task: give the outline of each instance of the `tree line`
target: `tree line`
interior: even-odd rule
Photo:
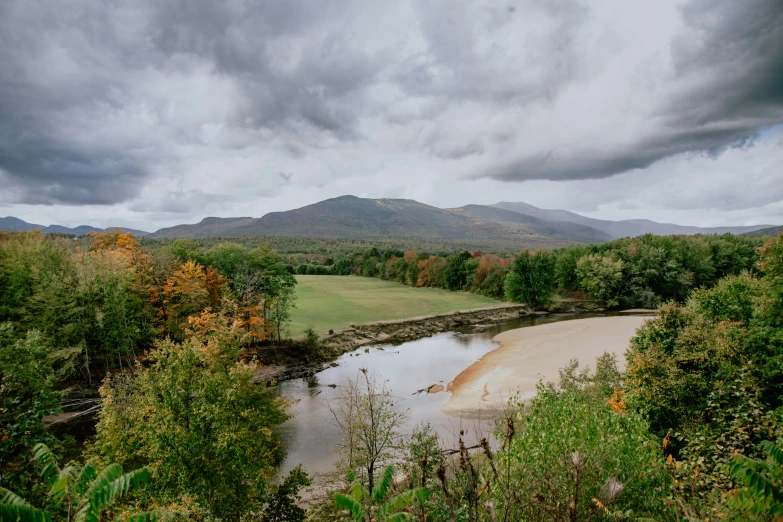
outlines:
[[[758,249],[763,243],[763,238],[730,235],[656,236],[648,234],[594,245],[575,245],[554,250],[524,251],[515,256],[466,250],[435,255],[409,250],[368,248],[360,252],[316,256],[306,263],[294,264],[301,257],[287,256],[290,272],[312,275],[357,275],[399,282],[407,285],[468,291],[496,298],[538,305],[548,305],[555,296],[585,297],[603,302],[607,307],[654,308],[671,299],[682,303],[693,289],[713,285],[722,277],[746,271],[757,273]]]

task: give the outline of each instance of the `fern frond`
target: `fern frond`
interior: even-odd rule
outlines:
[[[42,443],[37,443],[33,448],[33,460],[37,463],[42,466],[41,474],[44,480],[49,480],[53,477],[59,475],[60,471],[61,471],[55,456],[48,446]]]
[[[415,490],[411,490],[402,493],[394,497],[381,506],[378,511],[379,517],[386,517],[393,513],[411,506],[416,498]]]
[[[356,502],[360,502],[364,499],[369,497],[367,489],[361,482],[355,481],[351,486],[347,494]]]
[[[49,514],[41,510],[35,508],[24,506],[4,504],[0,504],[0,521],[5,522],[51,522],[51,518]]]
[[[58,503],[62,501],[63,497],[67,495],[70,485],[74,483],[78,468],[71,466],[67,466],[60,470],[56,477],[52,477],[51,486],[47,496],[55,503]]]
[[[783,449],[777,445],[769,441],[763,441],[759,444],[765,451],[770,458],[779,466],[783,466]]]
[[[773,501],[777,503],[783,502],[783,495],[773,484],[773,483],[754,470],[747,467],[737,461],[729,466],[731,475],[740,480],[744,483],[752,495],[765,501]]]
[[[101,510],[110,504],[113,500],[126,494],[130,489],[137,488],[142,484],[148,483],[151,477],[151,470],[147,467],[129,472],[117,478],[100,489],[92,489],[88,500],[95,513],[99,514]]]
[[[7,489],[0,487],[0,505],[13,506],[19,507],[32,508],[32,506],[22,498],[11,491]]]
[[[334,498],[335,504],[339,507],[349,511],[353,520],[356,522],[361,522],[363,515],[361,505],[352,498],[343,494],[335,493]]]
[[[91,497],[95,492],[104,488],[111,483],[119,478],[123,475],[123,471],[121,465],[114,463],[116,464],[111,464],[102,470],[91,484],[86,496]]]
[[[394,474],[394,470],[392,466],[387,466],[384,471],[381,480],[376,485],[372,493],[372,500],[376,503],[380,503],[387,495],[390,491]]]
[[[88,491],[93,480],[98,475],[93,461],[88,461],[82,468],[76,481],[76,490],[79,495],[84,495]]]

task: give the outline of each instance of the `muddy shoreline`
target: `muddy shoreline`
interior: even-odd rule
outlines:
[[[295,356],[285,360],[279,360],[279,348],[275,352],[261,353],[255,379],[278,381],[312,375],[330,366],[335,359],[341,355],[361,347],[376,344],[397,344],[429,337],[439,333],[453,331],[466,326],[501,323],[529,316],[553,313],[584,313],[605,311],[598,302],[586,300],[564,300],[553,304],[545,309],[536,310],[527,305],[506,303],[489,307],[401,319],[354,324],[321,339],[321,350],[316,360],[310,360],[306,357],[299,358]]]

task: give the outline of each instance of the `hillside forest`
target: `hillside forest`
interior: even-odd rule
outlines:
[[[279,253],[267,244],[248,245],[242,241],[142,240],[116,229],[79,238],[28,232],[0,234],[0,513],[3,521],[25,521],[184,518],[202,520],[412,520],[429,521],[778,520],[783,512],[783,446],[777,445],[783,427],[783,238],[723,236],[651,236],[511,255],[466,250],[434,254],[373,246],[357,251]],[[497,427],[476,445],[443,446],[427,424],[403,435],[393,395],[375,376],[363,374],[349,387],[337,420],[344,429],[340,472],[346,475],[345,487],[305,512],[296,493],[311,482],[305,470],[296,468],[283,478],[276,473],[285,451],[274,431],[288,416],[273,382],[255,378],[259,349],[292,350],[288,326],[298,273],[377,277],[410,285],[469,291],[543,308],[559,299],[592,299],[614,308],[659,308],[659,315],[645,324],[631,342],[624,373],[611,355],[602,356],[591,369],[574,363],[561,370],[560,383],[540,386],[538,395],[528,403],[512,399]],[[52,427],[48,420],[85,405],[98,411],[95,426],[85,437]],[[318,351],[320,341],[309,334],[304,348]]]

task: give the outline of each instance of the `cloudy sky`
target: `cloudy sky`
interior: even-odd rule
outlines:
[[[608,219],[643,218],[697,225],[783,223],[783,0],[592,0],[391,1],[385,0],[3,0],[0,4],[0,213],[43,224],[126,226],[150,230],[209,216],[259,216],[341,195],[408,198],[443,207],[517,200]]]

